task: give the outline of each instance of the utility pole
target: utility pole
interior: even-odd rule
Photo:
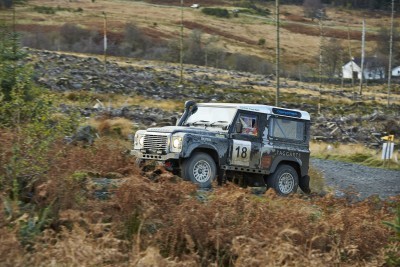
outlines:
[[[104,44],[104,70],[106,73],[107,69],[106,65],[107,61],[107,17],[105,12],[103,10],[104,22],[103,32]]]
[[[279,75],[280,69],[280,21],[279,17],[280,13],[279,8],[279,0],[276,0],[276,93],[275,106],[279,106],[279,100],[280,80],[280,73]]]
[[[353,91],[353,96],[354,94],[354,71],[353,67],[354,65],[352,53],[351,48],[351,44],[350,29],[349,24],[347,24],[348,38],[348,48],[349,58],[351,62],[351,83]]]
[[[184,57],[183,48],[183,28],[184,30],[183,23],[183,8],[184,4],[183,0],[181,0],[181,16],[180,33],[180,75],[179,84],[182,85],[183,83],[183,55]]]
[[[391,84],[392,66],[392,61],[393,43],[393,35],[394,17],[394,0],[392,0],[392,6],[391,19],[390,38],[390,42],[389,40],[390,45],[389,52],[389,57],[388,76],[388,93],[387,106],[390,107],[390,102]]]
[[[322,16],[319,20],[320,39],[319,42],[320,40],[319,62],[319,89],[318,108],[318,114],[322,113],[321,112],[321,100],[322,82],[322,73],[323,55],[323,33]]]
[[[362,95],[363,85],[364,68],[365,50],[365,19],[363,19],[362,27],[363,25],[362,34],[362,47],[361,64],[361,68],[360,85],[359,93],[360,97]]]

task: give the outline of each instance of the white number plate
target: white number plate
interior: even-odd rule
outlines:
[[[252,142],[247,141],[235,140],[233,140],[232,160],[233,165],[249,166],[250,164],[251,143]]]

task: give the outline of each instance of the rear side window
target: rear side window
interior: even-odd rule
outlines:
[[[288,139],[296,141],[304,141],[305,133],[305,122],[303,121],[289,119],[283,118],[278,118],[272,117],[270,121],[269,133],[270,137],[281,139]]]

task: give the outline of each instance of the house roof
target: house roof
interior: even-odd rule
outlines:
[[[382,60],[376,57],[365,57],[364,60],[364,67],[368,66],[379,67],[384,67],[385,64],[382,61]],[[359,66],[361,66],[361,58],[357,58],[359,57],[355,58],[352,61]]]

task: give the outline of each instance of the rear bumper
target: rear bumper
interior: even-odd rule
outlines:
[[[180,153],[175,153],[159,154],[155,154],[145,153],[139,150],[131,150],[131,155],[135,156],[137,158],[147,160],[151,160],[164,161],[172,159],[179,159],[180,155]]]

